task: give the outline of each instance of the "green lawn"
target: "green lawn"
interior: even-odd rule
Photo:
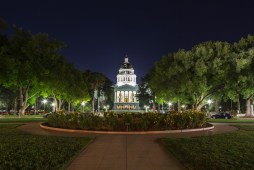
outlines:
[[[254,119],[248,119],[236,118],[238,119],[234,118],[232,119],[208,119],[208,122],[215,123],[254,123]]]
[[[54,170],[60,169],[64,169],[73,158],[83,149],[91,142],[92,138],[76,137],[65,137],[45,136],[35,135],[24,133],[14,128],[21,124],[0,124],[0,169],[20,169],[43,170],[55,169]]]
[[[43,118],[43,116],[41,115],[27,115],[21,116],[19,119],[19,116],[15,115],[1,115],[0,119],[0,123],[16,122],[43,122],[47,121],[47,118]]]
[[[234,170],[245,169],[253,169],[254,165],[253,157],[254,143],[254,125],[239,125],[237,126],[243,130],[231,133],[212,135],[199,137],[187,138],[168,138],[162,139],[163,144],[166,146],[167,150],[173,154],[187,169],[195,169],[197,170],[212,169],[216,170],[221,169],[229,170],[236,169]]]

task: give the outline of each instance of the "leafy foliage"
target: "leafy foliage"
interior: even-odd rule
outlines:
[[[239,100],[240,95],[246,99],[247,114],[250,114],[250,100],[254,93],[254,80],[253,76],[254,54],[254,36],[249,36],[246,38],[242,38],[239,42],[232,44],[225,42],[211,42],[211,41],[202,43],[195,46],[190,50],[180,50],[162,57],[159,61],[156,62],[149,72],[150,79],[148,85],[155,94],[158,99],[157,100],[180,102],[198,110],[199,110],[207,103],[207,99],[211,97],[218,98],[222,97],[231,99],[235,101]]]
[[[63,128],[76,129],[99,130],[105,130],[126,131],[126,123],[130,124],[129,125],[129,130],[136,131],[160,130],[179,129],[196,128],[200,128],[206,126],[206,114],[202,112],[196,111],[186,111],[181,113],[177,112],[170,112],[166,114],[152,113],[144,113],[146,114],[138,113],[114,113],[112,112],[106,113],[102,116],[96,115],[92,113],[81,113],[83,114],[75,113],[71,113],[67,114],[63,112],[60,112],[56,114],[52,115],[48,117],[48,123],[50,126]]]
[[[82,75],[81,71],[78,70],[71,64],[60,53],[61,51],[66,45],[58,40],[49,38],[47,34],[43,33],[34,34],[21,28],[13,27],[13,32],[10,36],[4,35],[0,35],[0,85],[12,91],[16,95],[15,100],[20,102],[11,108],[16,111],[16,106],[18,106],[20,115],[24,115],[25,110],[31,105],[35,103],[36,99],[40,96],[52,98],[55,105],[55,110],[62,110],[64,102],[67,102],[74,107],[80,102],[89,100],[88,89],[88,83]],[[5,23],[0,19],[0,28]]]

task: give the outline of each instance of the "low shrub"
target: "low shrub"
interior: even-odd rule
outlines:
[[[48,123],[50,126],[63,128],[76,129],[97,130],[112,131],[125,131],[128,124],[128,130],[133,131],[140,131],[163,130],[196,128],[200,128],[205,126],[207,122],[206,114],[200,111],[196,111],[188,110],[189,111],[180,112],[172,111],[165,114],[157,113],[121,113],[107,112],[102,116],[91,113],[70,113],[60,112],[55,114],[48,117]]]

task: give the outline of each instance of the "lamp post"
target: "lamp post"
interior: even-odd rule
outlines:
[[[146,113],[149,106],[144,105],[145,111]]]
[[[85,102],[83,102],[81,103],[82,107],[82,111],[84,114],[84,110]]]
[[[185,105],[180,106],[183,108],[184,111],[186,106]]]
[[[212,103],[212,100],[210,99],[207,100],[208,106],[208,112],[210,108],[210,104]]]
[[[44,113],[45,111],[45,105],[47,102],[47,100],[45,98],[42,102],[44,105]]]
[[[169,109],[168,109],[170,112],[170,106],[171,108],[172,104],[171,102],[168,102],[168,105]]]
[[[105,106],[104,107],[104,108],[106,111],[107,112],[109,108],[109,105]]]
[[[223,111],[222,110],[222,106],[219,106],[219,112]]]
[[[210,100],[209,98],[207,102],[209,105],[209,107],[212,102],[211,98]]]

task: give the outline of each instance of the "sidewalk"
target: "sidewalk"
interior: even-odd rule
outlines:
[[[187,137],[204,135],[208,135],[216,133],[223,133],[238,130],[230,125],[218,124],[220,125],[215,125],[214,129],[210,131],[190,132],[179,133],[171,134],[163,134],[141,135],[92,135],[96,137],[93,143],[90,144],[70,165],[66,170],[151,170],[180,170],[185,169],[178,161],[163,148],[157,140],[163,137]],[[64,132],[55,132],[42,130],[39,126],[39,123],[30,123],[20,127],[18,129],[31,133],[39,134],[43,135],[66,136],[91,136],[91,134],[66,133]]]

